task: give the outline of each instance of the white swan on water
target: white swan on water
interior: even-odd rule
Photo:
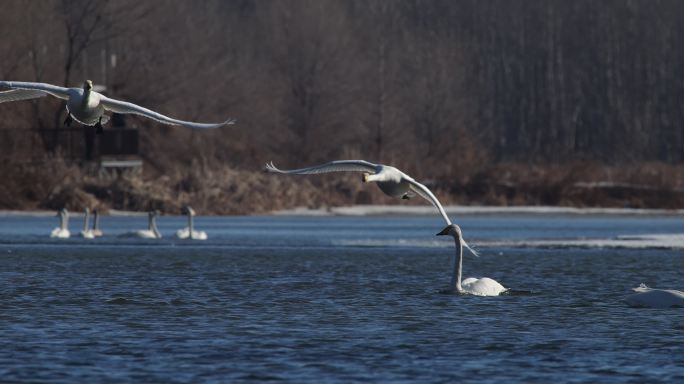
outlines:
[[[190,128],[215,128],[235,123],[235,119],[229,119],[221,123],[211,124],[191,122],[174,119],[132,103],[109,98],[98,92],[94,91],[92,81],[86,80],[82,88],[66,88],[44,83],[5,81],[0,81],[0,87],[12,88],[8,91],[0,92],[0,103],[5,102],[31,99],[51,95],[60,99],[67,100],[67,108],[68,114],[64,124],[70,125],[72,118],[85,125],[95,126],[98,133],[102,133],[102,125],[110,119],[104,112],[108,111],[121,114],[134,114],[149,118],[161,123],[171,125],[178,125]]]
[[[85,238],[86,239],[93,239],[95,238],[95,234],[93,233],[92,229],[89,228],[89,220],[90,212],[89,208],[85,208],[84,215],[84,224],[83,229],[80,233],[81,237]]]
[[[50,237],[53,238],[60,238],[65,239],[70,237],[70,232],[68,228],[68,220],[69,218],[68,211],[64,208],[58,212],[56,216],[60,218],[60,225],[52,230]]]
[[[156,224],[156,217],[159,215],[158,211],[150,211],[148,214],[148,230],[138,230],[133,232],[129,232],[121,235],[118,237],[134,237],[146,239],[161,239],[162,237],[161,233],[158,230]]]
[[[498,296],[508,290],[495,280],[486,277],[480,278],[468,278],[461,281],[462,271],[463,249],[464,242],[462,237],[462,233],[460,227],[454,224],[449,224],[446,228],[436,235],[450,235],[454,238],[456,245],[456,255],[454,262],[451,282],[449,291],[461,294],[469,294],[481,296]]]
[[[93,226],[91,230],[94,236],[95,237],[99,237],[103,236],[103,232],[102,231],[99,227],[99,214],[97,209],[93,210],[93,217],[94,215],[93,222]]]
[[[198,231],[194,229],[194,225],[193,218],[196,215],[194,210],[188,206],[183,209],[187,213],[188,222],[188,226],[184,228],[177,231],[176,234],[177,238],[182,239],[203,240],[207,240],[207,236],[206,232],[202,231]]]
[[[450,289],[457,293],[485,296],[496,296],[506,291],[504,287],[493,279],[487,278],[478,279],[470,278],[461,281],[462,253],[463,246],[469,249],[473,254],[478,255],[462,238],[460,228],[452,223],[438,200],[426,186],[416,181],[411,177],[394,167],[380,164],[375,164],[362,160],[339,160],[313,167],[290,170],[279,170],[272,162],[267,164],[265,168],[266,172],[285,174],[317,174],[333,172],[354,171],[363,172],[363,182],[376,182],[379,188],[386,194],[392,197],[408,199],[417,194],[434,205],[448,226],[438,235],[453,235],[456,241],[457,256],[452,277],[452,283]]]
[[[628,296],[625,300],[627,304],[633,307],[666,308],[677,307],[684,307],[684,292],[676,290],[655,289],[647,287],[643,282],[640,286],[632,289],[635,293]]]

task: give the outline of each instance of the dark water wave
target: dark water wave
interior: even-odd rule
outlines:
[[[489,298],[439,294],[449,281],[448,270],[453,251],[451,247],[351,247],[332,244],[332,236],[356,239],[418,238],[432,222],[421,219],[405,219],[400,230],[384,218],[329,223],[292,220],[270,233],[262,232],[271,218],[260,218],[243,229],[238,220],[210,221],[208,243],[182,243],[169,239],[151,243],[125,243],[104,239],[94,245],[77,239],[66,243],[25,241],[39,237],[31,226],[21,233],[0,236],[0,381],[53,382],[236,382],[246,381],[333,382],[377,381],[390,382],[684,382],[684,310],[633,309],[622,303],[631,288],[643,282],[651,286],[683,289],[684,254],[678,250],[554,249],[487,248],[480,258],[465,257],[465,276],[487,276],[525,294]],[[508,236],[507,228],[525,225],[531,238],[549,224],[522,220],[499,227],[500,238]],[[465,223],[478,238],[497,240],[486,235],[498,232],[473,219]],[[611,236],[616,227],[625,233],[637,225],[622,218],[598,234]],[[653,221],[648,229],[666,232],[672,223]],[[297,231],[299,224],[320,230]]]

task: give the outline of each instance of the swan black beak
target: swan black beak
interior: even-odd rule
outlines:
[[[368,179],[370,175],[368,173],[364,173],[362,179],[364,183],[368,183]]]
[[[450,234],[449,231],[451,227],[452,226],[447,226],[440,232],[435,235],[438,236],[448,235]]]

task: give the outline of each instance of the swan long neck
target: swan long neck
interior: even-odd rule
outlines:
[[[461,285],[462,275],[463,248],[461,239],[459,235],[454,235],[454,237],[456,248],[456,253],[454,261],[453,271],[451,281],[451,286],[455,291],[461,293],[463,290]]]
[[[91,94],[91,90],[87,88],[84,88],[83,91],[82,106],[85,107],[87,106],[90,100]]]
[[[95,230],[99,230],[99,215],[97,211],[94,212],[93,225],[93,229]]]
[[[188,211],[188,220],[189,238],[191,239],[193,238],[193,234],[194,228],[193,219],[191,211]]]
[[[85,210],[84,219],[83,231],[87,231],[88,230],[89,220],[89,212]]]
[[[60,226],[61,230],[66,230],[68,227],[68,215],[66,212],[62,211],[60,214]]]
[[[151,215],[150,218],[150,230],[154,233],[155,237],[160,238],[161,238],[161,235],[156,225],[156,217],[155,215]]]

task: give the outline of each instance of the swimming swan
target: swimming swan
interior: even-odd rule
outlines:
[[[148,230],[140,230],[123,234],[119,237],[134,237],[146,239],[161,239],[162,237],[161,233],[158,230],[156,224],[156,218],[159,214],[158,211],[150,211],[148,214]]]
[[[434,195],[426,186],[418,182],[395,167],[379,164],[375,164],[362,160],[340,160],[313,167],[291,170],[281,170],[275,167],[272,162],[266,165],[265,171],[273,173],[288,174],[315,174],[345,171],[355,171],[364,172],[363,182],[376,182],[381,190],[389,196],[407,199],[416,194],[424,198],[437,208],[437,209],[448,226],[437,235],[452,235],[456,239],[457,249],[457,257],[452,278],[452,286],[454,291],[459,293],[486,296],[495,296],[507,290],[502,285],[490,278],[475,279],[471,278],[466,279],[461,282],[462,248],[466,247],[473,254],[478,255],[464,240],[459,227],[453,224],[447,215],[438,199]]]
[[[176,233],[177,238],[182,239],[203,240],[207,240],[207,236],[206,232],[202,231],[198,231],[194,230],[193,218],[195,215],[195,211],[191,207],[187,206],[184,210],[187,214],[188,222],[188,227],[178,230]]]
[[[507,291],[507,289],[493,279],[485,277],[480,279],[471,277],[461,281],[462,272],[463,246],[464,243],[460,227],[454,224],[450,224],[436,235],[450,235],[454,238],[456,245],[456,257],[454,261],[454,265],[449,292],[453,292],[461,294],[469,294],[481,296],[497,296]]]
[[[676,290],[655,289],[647,287],[643,282],[639,287],[632,289],[635,293],[628,296],[625,300],[627,304],[633,307],[666,308],[677,307],[684,307],[684,292]]]
[[[102,133],[102,125],[109,120],[109,116],[105,115],[105,110],[121,114],[134,114],[149,118],[161,123],[171,125],[178,125],[190,128],[215,128],[236,123],[234,119],[229,119],[222,123],[212,124],[198,123],[179,120],[171,118],[132,103],[109,98],[93,90],[93,82],[87,79],[82,88],[66,88],[44,83],[0,81],[0,86],[12,89],[8,91],[0,92],[0,103],[5,102],[32,99],[50,95],[67,101],[67,108],[68,114],[64,124],[70,125],[72,118],[85,125],[95,126],[98,133]]]
[[[89,208],[85,208],[84,217],[84,224],[83,229],[80,233],[81,237],[85,238],[86,239],[94,239],[95,237],[94,233],[93,233],[92,229],[89,228],[89,220],[90,212]]]
[[[97,209],[93,210],[93,217],[94,215],[93,222],[93,226],[91,230],[93,234],[95,237],[99,237],[103,236],[103,232],[102,231],[99,227],[99,214]]]
[[[53,229],[50,236],[52,238],[59,238],[66,239],[70,237],[70,232],[68,229],[68,211],[64,208],[58,212],[56,216],[60,218],[60,226]]]

